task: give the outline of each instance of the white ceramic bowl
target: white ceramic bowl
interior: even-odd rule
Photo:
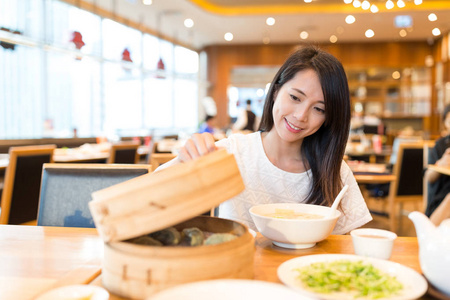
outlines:
[[[316,243],[325,239],[331,234],[341,213],[337,210],[332,216],[328,216],[331,209],[330,207],[321,206],[309,204],[289,203],[275,203],[273,204],[266,204],[253,206],[249,211],[258,230],[262,235],[271,240],[277,246],[285,248],[300,249],[313,247]],[[314,219],[288,219],[271,217],[266,215],[277,212],[277,209],[288,210],[292,210],[296,213],[304,213],[325,216],[324,218]]]
[[[368,228],[360,228],[351,231],[352,240],[354,248],[355,254],[362,256],[366,256],[383,259],[389,259],[392,253],[394,241],[398,236],[393,232],[389,231],[380,229]]]

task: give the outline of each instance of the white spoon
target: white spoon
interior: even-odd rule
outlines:
[[[331,209],[328,216],[329,217],[333,216],[341,200],[348,189],[349,186],[347,185],[345,185],[339,193],[335,199],[331,207]]]

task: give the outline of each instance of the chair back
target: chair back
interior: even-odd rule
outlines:
[[[392,191],[396,197],[407,196],[418,196],[423,197],[423,181],[424,159],[424,146],[423,142],[419,142],[415,143],[400,143],[397,156],[397,160],[394,166],[393,173],[397,176],[397,180],[394,183],[394,187]]]
[[[9,150],[9,163],[6,170],[1,202],[0,224],[21,224],[35,221],[38,209],[40,185],[42,173],[43,164],[53,162],[53,152],[57,145],[40,145],[38,146],[33,146],[11,147]]]
[[[393,174],[396,175],[396,180],[392,182],[389,190],[388,201],[388,205],[390,229],[392,231],[397,232],[397,219],[401,227],[402,223],[402,217],[404,213],[403,206],[405,202],[419,203],[422,208],[424,199],[423,190],[424,151],[424,144],[422,140],[414,143],[400,143],[398,149],[397,158],[393,168]]]
[[[139,158],[138,149],[141,143],[138,142],[133,141],[129,142],[122,142],[111,145],[110,154],[107,163],[112,164],[112,163],[121,164],[136,164],[139,162]]]
[[[94,192],[139,176],[149,173],[150,169],[150,165],[131,164],[86,164],[75,163],[71,164],[45,164],[43,170],[37,225],[44,226],[77,227],[95,228],[95,225],[88,207],[88,202],[92,199],[91,194]]]

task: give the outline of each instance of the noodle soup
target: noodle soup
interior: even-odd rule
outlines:
[[[263,214],[262,215],[264,216],[281,219],[319,219],[324,218],[324,216],[316,214],[305,213],[299,212],[295,212],[294,210],[288,209],[275,209],[275,213]]]

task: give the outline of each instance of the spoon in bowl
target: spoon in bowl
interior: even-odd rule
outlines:
[[[341,200],[348,189],[349,186],[347,185],[345,185],[339,193],[335,199],[331,207],[331,209],[328,215],[328,217],[329,217],[333,216]]]

